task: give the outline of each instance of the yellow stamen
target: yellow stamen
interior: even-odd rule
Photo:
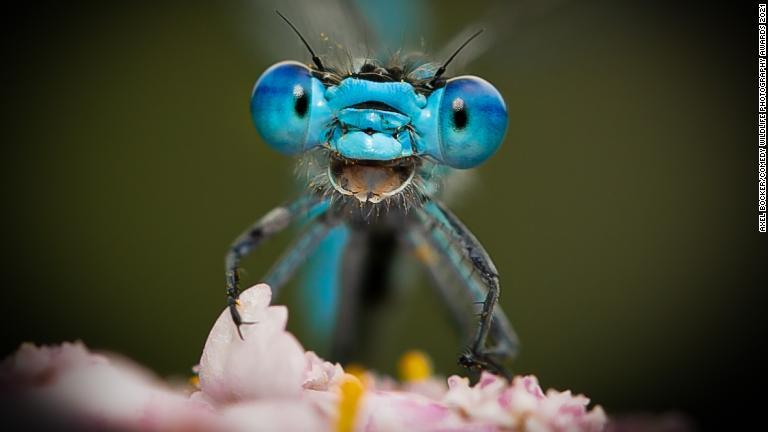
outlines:
[[[405,353],[400,359],[398,366],[399,375],[401,380],[407,382],[420,381],[429,378],[432,374],[432,368],[431,361],[427,355],[424,352],[416,350],[412,350]]]
[[[200,380],[198,375],[192,375],[188,380],[188,384],[192,386],[195,389],[199,390],[200,388]]]
[[[336,428],[337,432],[349,432],[353,430],[355,423],[356,415],[360,404],[360,400],[364,393],[364,387],[361,381],[354,375],[346,373],[339,387],[338,418]]]

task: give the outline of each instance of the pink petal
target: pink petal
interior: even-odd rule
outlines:
[[[158,381],[146,371],[127,361],[89,353],[81,343],[49,347],[22,346],[16,354],[4,362],[1,374],[23,384],[15,387],[15,396],[29,404],[51,421],[77,429],[82,428],[142,430],[167,430],[172,429],[201,430],[213,428],[216,423],[210,406],[199,402],[189,400],[182,391],[175,391]]]
[[[326,391],[336,387],[340,382],[344,374],[344,371],[340,364],[327,362],[318,357],[312,350],[305,353],[306,365],[304,375],[303,388],[306,389]]]
[[[278,400],[249,401],[235,404],[229,406],[222,411],[223,421],[226,430],[235,432],[268,431],[276,431],[295,432],[329,430],[330,423],[329,419],[321,415],[319,411],[310,403],[301,399],[282,399]]]
[[[495,431],[499,428],[491,423],[466,419],[462,414],[441,403],[425,397],[411,393],[392,391],[368,392],[363,400],[357,421],[357,430],[368,432],[399,431],[436,431],[449,432],[472,431]]]
[[[287,308],[280,306],[268,306],[271,296],[270,288],[263,283],[243,292],[240,297],[240,312],[244,320],[255,322],[241,327],[244,339],[240,339],[228,310],[224,310],[215,323],[207,339],[200,362],[199,374],[202,391],[213,400],[219,402],[230,402],[265,397],[292,397],[300,395],[306,361],[303,348],[293,335],[285,331],[287,319]]]

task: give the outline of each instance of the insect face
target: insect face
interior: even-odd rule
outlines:
[[[499,92],[487,81],[471,75],[443,81],[440,87],[427,92],[406,80],[397,81],[382,79],[383,75],[363,72],[367,62],[359,71],[332,83],[322,81],[316,71],[296,62],[281,62],[268,69],[257,82],[252,94],[251,103],[252,118],[260,134],[271,147],[285,154],[300,154],[319,147],[327,150],[327,179],[337,193],[355,197],[362,202],[376,203],[401,192],[411,183],[420,160],[427,160],[456,169],[472,168],[487,160],[501,145],[507,126],[506,106]]]

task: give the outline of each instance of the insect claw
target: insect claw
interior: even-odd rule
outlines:
[[[244,340],[240,327],[243,325],[249,325],[256,324],[258,321],[243,321],[241,316],[237,308],[239,304],[239,300],[235,299],[230,305],[229,309],[232,320],[236,328],[236,330],[241,340]]]
[[[240,322],[239,325],[236,325],[236,328],[239,338],[244,341],[244,337],[241,331],[241,326],[246,325],[250,325],[257,324],[257,322],[253,321],[242,321],[244,322]]]
[[[488,356],[490,355],[485,352],[477,352],[469,346],[459,357],[458,364],[468,369],[479,369],[488,371],[492,373],[503,377],[508,380],[511,380],[512,374],[502,366]]]

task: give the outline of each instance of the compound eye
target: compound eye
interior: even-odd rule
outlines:
[[[439,131],[441,155],[444,163],[455,168],[471,168],[479,165],[493,155],[502,143],[506,131],[508,119],[505,104],[499,92],[488,82],[480,78],[472,76],[464,76],[449,80],[446,85],[440,102],[438,127]]]
[[[261,75],[253,90],[250,103],[252,119],[257,130],[264,140],[274,149],[284,154],[294,154],[303,150],[307,140],[308,129],[310,122],[310,113],[312,98],[312,77],[309,69],[300,63],[287,61],[273,65]]]

